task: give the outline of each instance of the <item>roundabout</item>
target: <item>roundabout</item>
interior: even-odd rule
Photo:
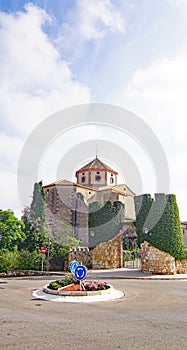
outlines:
[[[1,350],[18,350],[33,349],[42,350],[46,347],[50,350],[68,350],[72,349],[81,350],[85,346],[91,350],[100,350],[103,346],[109,350],[115,349],[174,350],[186,350],[187,338],[186,326],[187,322],[187,280],[172,277],[169,281],[162,278],[153,279],[147,278],[129,279],[129,272],[127,279],[116,278],[120,271],[110,271],[110,279],[107,272],[98,271],[88,275],[89,279],[102,281],[106,279],[113,288],[124,293],[125,297],[112,300],[108,295],[109,303],[104,301],[93,296],[91,303],[89,296],[80,298],[84,302],[79,302],[80,296],[72,300],[68,297],[62,297],[48,294],[43,292],[43,287],[56,278],[56,275],[50,276],[28,277],[2,279],[0,291],[1,302],[0,307],[2,337],[1,342]],[[50,299],[54,301],[67,299],[65,303],[53,302],[45,302]],[[35,297],[30,296],[33,292]]]
[[[124,293],[120,291],[115,289],[110,284],[110,288],[103,290],[90,291],[82,290],[75,291],[71,290],[64,290],[67,288],[61,288],[61,290],[52,290],[48,288],[48,284],[41,289],[37,290],[32,293],[32,295],[35,299],[56,302],[86,303],[104,301],[108,301],[118,299],[123,297]]]
[[[84,302],[82,303],[90,302],[94,302],[114,300],[122,297],[125,295],[121,291],[113,289],[115,288],[106,282],[102,282],[89,280],[85,280],[87,274],[87,270],[85,266],[80,264],[76,261],[71,261],[70,268],[71,274],[66,275],[63,280],[58,280],[50,282],[49,284],[43,287],[43,289],[37,290],[32,293],[32,296],[37,299],[50,301],[57,302],[72,302],[77,303]]]

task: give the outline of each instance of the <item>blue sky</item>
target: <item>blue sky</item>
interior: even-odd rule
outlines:
[[[186,120],[187,110],[186,101],[187,79],[187,0],[96,0],[14,1],[0,0],[0,48],[1,71],[0,78],[0,127],[0,167],[1,183],[0,188],[1,208],[12,208],[18,215],[23,205],[19,200],[17,189],[17,168],[22,148],[33,129],[52,114],[64,108],[82,103],[97,102],[118,105],[135,113],[150,126],[159,139],[168,160],[170,172],[170,192],[176,193],[180,209],[182,220],[187,219],[186,206],[187,190],[186,185],[187,167],[185,163],[187,146],[186,133]],[[62,141],[64,154],[83,141],[89,140],[98,138],[116,143],[123,144],[122,136],[101,128],[88,128],[86,132],[80,129],[77,137],[67,137],[66,144]],[[155,193],[155,183],[149,173],[150,168],[141,150],[139,155],[127,139],[125,150],[135,158],[137,153],[137,166],[141,174],[144,192]],[[50,148],[42,159],[38,176],[43,178],[44,183],[54,180],[59,159],[51,160]],[[104,153],[100,148],[100,157],[106,158]],[[53,153],[57,145],[53,143]],[[75,158],[75,168],[79,165]],[[62,178],[67,174],[64,170]],[[84,158],[78,161],[84,163]],[[10,190],[6,191],[8,185]]]

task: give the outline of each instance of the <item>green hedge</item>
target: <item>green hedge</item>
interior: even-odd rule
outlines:
[[[119,201],[108,201],[103,203],[98,201],[89,204],[89,247],[93,247],[97,245],[102,242],[107,241],[111,239],[118,233],[120,229],[123,225],[125,221],[125,211],[124,204]],[[94,235],[91,233],[94,232]]]
[[[50,285],[49,283],[48,288],[54,290],[58,290],[58,289],[73,283],[77,284],[80,282],[76,280],[73,274],[67,274],[67,276],[66,274],[62,280],[58,280],[50,282]]]
[[[187,258],[185,249],[184,249],[182,241],[182,234],[179,213],[175,194],[155,194],[155,199],[154,201],[148,193],[144,195],[135,197],[136,222],[136,226],[138,238],[138,243],[141,244],[145,240],[149,242],[152,245],[161,250],[169,253],[177,259],[183,259]],[[149,231],[145,234],[145,227]]]

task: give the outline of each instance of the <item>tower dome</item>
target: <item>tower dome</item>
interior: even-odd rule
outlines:
[[[77,184],[79,184],[91,187],[112,186],[117,185],[117,177],[118,173],[100,160],[96,157],[96,158],[84,166],[76,172]]]

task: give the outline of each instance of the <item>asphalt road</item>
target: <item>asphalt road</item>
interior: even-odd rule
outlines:
[[[72,349],[76,350],[119,349],[139,349],[180,350],[187,349],[187,281],[171,280],[108,280],[115,288],[125,292],[125,297],[114,301],[84,304],[66,303],[57,303],[32,299],[32,291],[40,288],[48,282],[44,279],[10,279],[0,280],[0,349],[20,350],[24,349],[43,350],[61,350]]]

